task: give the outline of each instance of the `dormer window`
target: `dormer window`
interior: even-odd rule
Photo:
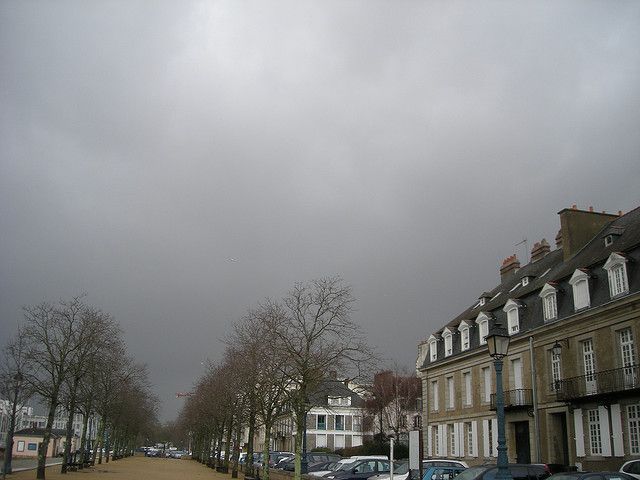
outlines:
[[[479,344],[484,346],[487,342],[486,337],[488,334],[488,325],[490,317],[484,312],[480,312],[478,316],[475,321],[478,326]]]
[[[628,260],[624,255],[614,252],[609,257],[603,267],[608,273],[608,278],[611,298],[628,293],[629,291],[627,272],[626,264]]]
[[[460,332],[461,342],[461,351],[469,350],[470,346],[470,325],[463,320],[458,327],[458,331]]]
[[[484,306],[486,303],[486,299],[485,297],[481,297],[479,300],[479,306]]]
[[[521,283],[523,287],[528,285],[529,283],[529,277],[525,276],[524,278],[523,276]]]
[[[545,284],[540,293],[539,296],[542,300],[543,304],[543,309],[544,321],[546,322],[557,319],[558,315],[557,310],[557,288],[551,283]]]
[[[519,317],[519,308],[521,304],[513,299],[509,299],[504,306],[503,310],[507,315],[507,327],[510,335],[516,334],[520,332]]]
[[[435,336],[431,335],[429,339],[429,343],[430,361],[432,362],[437,360],[437,339]]]
[[[609,228],[605,235],[604,240],[605,247],[611,246],[618,237],[624,233],[624,227],[614,226]]]
[[[445,328],[443,332],[442,336],[444,340],[444,347],[445,351],[444,356],[447,357],[452,355],[453,353],[452,331],[447,328]]]
[[[582,269],[576,269],[569,282],[572,287],[573,292],[574,310],[576,311],[590,307],[590,300],[589,285],[588,281],[589,277],[588,273]]]
[[[607,247],[613,244],[614,238],[614,236],[612,235],[607,235],[608,236],[605,236],[604,244],[605,242],[605,247]]]

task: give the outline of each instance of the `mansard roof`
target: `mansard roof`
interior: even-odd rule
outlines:
[[[577,269],[585,269],[590,270],[597,266],[601,266],[613,252],[629,252],[640,247],[640,206],[624,215],[615,218],[601,229],[591,240],[571,257],[565,261],[561,247],[550,252],[540,259],[525,265],[518,269],[516,273],[508,276],[499,284],[492,289],[483,293],[480,298],[484,297],[488,300],[482,305],[477,301],[439,329],[431,333],[436,335],[445,329],[456,330],[462,321],[472,325],[481,311],[490,316],[492,312],[502,310],[508,300],[517,301],[539,291],[548,283],[554,284],[571,277]],[[609,246],[605,246],[605,237],[613,233],[615,237]],[[522,277],[529,277],[528,284],[522,285]]]

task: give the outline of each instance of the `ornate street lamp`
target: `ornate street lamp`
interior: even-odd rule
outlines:
[[[508,460],[505,433],[504,397],[502,377],[503,358],[507,355],[509,346],[510,338],[507,330],[497,322],[486,337],[490,356],[494,359],[494,366],[496,374],[496,401],[498,436],[498,447],[497,445],[498,456],[497,461],[498,471],[496,475],[496,480],[512,480],[511,474],[508,468]]]

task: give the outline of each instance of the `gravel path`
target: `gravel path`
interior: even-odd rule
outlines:
[[[59,466],[47,467],[46,474],[46,480],[189,480],[231,480],[231,474],[221,474],[195,461],[188,459],[172,459],[152,458],[140,456],[135,456],[116,461],[112,461],[83,470],[62,475]],[[7,480],[33,480],[36,476],[36,470],[29,470],[8,475]],[[241,480],[243,475],[239,474]]]

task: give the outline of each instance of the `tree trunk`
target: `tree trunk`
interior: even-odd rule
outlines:
[[[271,432],[272,422],[270,418],[266,418],[264,426],[265,430],[265,438],[263,448],[263,480],[269,480],[270,474],[269,456],[270,446]]]
[[[9,429],[7,433],[7,439],[5,445],[5,455],[3,471],[3,478],[8,474],[12,474],[12,452],[14,441],[13,441],[15,430],[17,411],[17,405],[19,389],[16,385],[15,392],[12,406],[12,410]]]
[[[68,412],[68,416],[66,428],[66,443],[64,448],[63,457],[63,462],[61,468],[61,473],[66,475],[71,458],[71,452],[73,433],[73,422],[75,411],[76,400],[75,399],[75,392],[77,389],[77,382],[72,389],[71,399],[69,405]]]
[[[83,468],[88,459],[87,454],[87,440],[88,436],[87,433],[89,421],[91,407],[90,402],[86,410],[83,414],[83,429],[81,438],[80,443],[81,459],[79,463],[79,469]]]
[[[238,478],[238,464],[240,447],[241,433],[241,427],[242,427],[240,415],[236,415],[237,418],[235,432],[235,438],[233,451],[232,462],[232,478]]]
[[[40,445],[38,451],[38,462],[36,479],[45,480],[46,458],[47,452],[51,436],[51,431],[53,426],[57,404],[53,400],[50,404],[49,409],[48,416],[42,443]]]
[[[252,410],[249,417],[248,431],[247,454],[245,461],[245,476],[253,477],[254,473],[253,458],[254,460],[254,444],[255,422],[255,415]]]
[[[295,465],[294,480],[301,480],[301,471],[302,451],[302,447],[304,431],[304,421],[305,417],[304,412],[298,411],[296,413],[296,426],[295,449]]]
[[[226,433],[226,437],[225,441],[226,441],[225,449],[224,468],[225,473],[228,473],[229,469],[230,451],[232,435],[233,419],[230,419],[228,427]]]

